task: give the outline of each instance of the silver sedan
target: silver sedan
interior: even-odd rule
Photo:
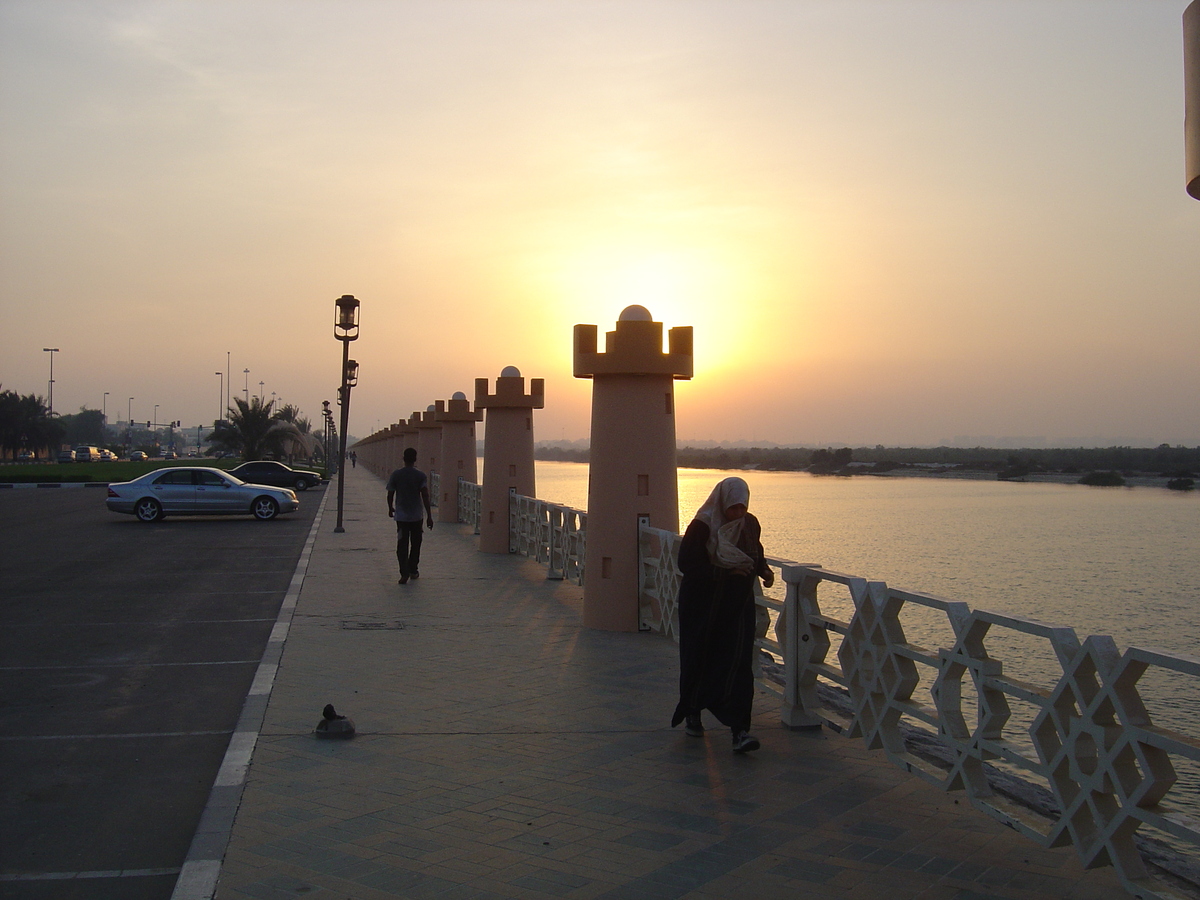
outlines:
[[[260,520],[271,520],[281,513],[291,513],[299,508],[298,496],[290,489],[247,483],[219,469],[198,467],[169,467],[157,469],[130,482],[109,484],[106,505],[110,511],[135,515],[141,521],[152,522],[169,515],[251,515]]]

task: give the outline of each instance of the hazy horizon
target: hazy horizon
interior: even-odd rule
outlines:
[[[331,333],[335,298],[351,292],[362,302],[350,431],[362,437],[513,365],[546,383],[546,408],[534,416],[538,440],[587,437],[591,382],[571,377],[572,327],[579,322],[610,330],[624,306],[641,303],[664,325],[695,328],[695,379],[676,383],[680,439],[818,446],[938,446],[949,440],[1044,441],[1043,446],[1200,445],[1200,207],[1184,190],[1181,0],[897,0],[697,0],[693,2],[382,2],[6,0],[0,17],[0,387],[45,396],[53,353],[55,411],[96,408],[118,417],[212,423],[224,405],[217,388],[273,396],[320,422],[321,400],[334,400],[342,350]]]

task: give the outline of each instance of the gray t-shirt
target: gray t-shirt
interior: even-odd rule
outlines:
[[[427,483],[426,474],[411,465],[393,471],[387,484],[387,491],[395,493],[393,518],[400,522],[419,522],[425,519],[424,505],[421,496],[421,490]]]

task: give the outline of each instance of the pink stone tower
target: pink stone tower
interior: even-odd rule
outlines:
[[[693,372],[692,327],[670,328],[667,354],[662,351],[662,323],[654,322],[644,306],[627,307],[606,339],[605,352],[597,352],[597,326],[576,324],[574,334],[574,376],[593,379],[584,599],[584,625],[609,631],[637,631],[638,625],[637,519],[645,514],[653,526],[675,532],[679,529],[674,384],[675,379],[690,379]]]
[[[460,477],[471,483],[477,483],[476,422],[482,420],[482,413],[471,410],[469,401],[463,392],[456,392],[449,401],[437,401],[434,414],[434,421],[441,426],[441,446],[440,495],[438,499],[438,522],[458,522],[458,481]]]
[[[435,406],[431,404],[424,413],[417,411],[409,418],[409,425],[417,431],[416,449],[418,453],[417,468],[425,472],[428,477],[432,476],[433,472],[441,470],[442,427],[435,419]],[[436,502],[438,498],[431,498]]]
[[[531,379],[529,395],[524,393],[525,381],[517,367],[509,366],[504,369],[497,380],[495,394],[488,393],[488,378],[475,379],[475,410],[486,410],[486,423],[484,440],[484,468],[481,492],[480,551],[492,553],[509,553],[509,489],[525,496],[535,497],[533,410],[544,408],[544,379]]]
[[[394,437],[388,443],[387,473],[403,466],[403,451],[408,447],[416,447],[418,433],[417,429],[403,420],[390,427]]]

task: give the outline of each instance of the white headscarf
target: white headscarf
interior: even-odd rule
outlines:
[[[710,561],[715,566],[731,569],[754,569],[754,562],[738,545],[745,519],[741,518],[730,520],[725,518],[724,512],[732,506],[740,504],[749,506],[749,487],[741,477],[732,476],[723,480],[716,485],[705,502],[696,513],[695,520],[704,522],[710,530],[707,548]]]

